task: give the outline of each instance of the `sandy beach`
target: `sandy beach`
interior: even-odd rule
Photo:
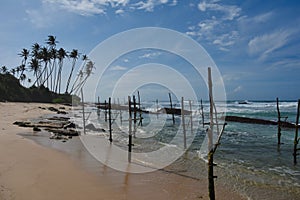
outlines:
[[[111,169],[99,163],[97,167],[99,168],[99,173],[94,173],[87,169],[80,159],[77,159],[64,152],[42,146],[18,134],[32,132],[32,129],[16,127],[13,123],[18,120],[23,120],[36,118],[52,112],[48,110],[43,110],[38,107],[60,106],[60,105],[29,103],[0,103],[0,126],[1,130],[0,135],[0,199],[6,200],[15,199],[117,199],[208,199],[207,184],[207,179],[200,180],[193,179],[164,171],[159,171],[143,174],[128,174]],[[231,199],[236,200],[244,198],[238,194],[224,187],[219,182],[216,186],[216,199]]]

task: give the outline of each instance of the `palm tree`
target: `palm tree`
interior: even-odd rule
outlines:
[[[81,82],[84,74],[82,70],[80,70],[79,73],[76,78],[71,88],[70,92],[71,94],[73,90],[74,92],[74,88],[79,80],[80,80],[79,84]],[[83,67],[85,66],[87,61],[88,61],[88,57],[85,53],[82,57],[83,63]]]
[[[76,94],[77,92],[78,91],[83,87],[86,82],[88,78],[92,73],[92,71],[95,67],[95,65],[92,61],[88,61],[85,66],[85,79],[84,77],[83,81],[81,77],[81,82],[75,87],[74,88],[70,93],[74,92],[74,90]]]
[[[31,70],[33,71],[34,75],[36,78],[35,83],[34,81],[33,85],[37,84],[37,86],[40,86],[41,82],[40,78],[41,78],[40,74],[41,66],[39,60],[35,58],[32,58],[29,64]]]
[[[19,56],[23,58],[20,68],[21,73],[19,77],[20,82],[22,80],[20,79],[22,75],[23,75],[25,70],[26,70],[26,63],[29,55],[29,51],[25,48],[24,47],[19,55]]]
[[[60,95],[61,87],[61,75],[63,66],[63,62],[64,60],[68,55],[66,51],[62,48],[61,47],[58,51],[58,56],[57,54],[58,60],[58,66],[57,77],[56,79],[57,81],[55,89],[55,93],[57,93],[57,90]]]
[[[46,40],[46,44],[49,45],[50,49],[55,48],[57,43],[58,43],[60,42],[56,41],[56,37],[52,35],[48,35],[48,39]]]
[[[40,59],[40,48],[41,48],[39,44],[37,43],[36,43],[32,45],[31,56],[36,59]]]
[[[26,80],[26,74],[23,73],[20,77],[19,79],[21,83],[22,82]]]
[[[66,89],[65,93],[68,93],[68,90],[69,86],[72,76],[75,66],[77,60],[79,56],[78,50],[74,49],[73,49],[69,56],[69,57],[73,59],[72,64],[72,65],[69,77],[67,82]]]
[[[15,68],[12,68],[10,71],[13,76],[15,76],[16,70]]]
[[[8,70],[6,66],[2,66],[1,69],[2,73],[5,74],[6,74]]]
[[[51,55],[47,48],[46,47],[42,47],[40,54],[41,57],[43,62],[44,62],[44,68],[42,72],[41,71],[43,79],[42,84],[43,85],[44,85],[46,81],[47,83],[47,88],[49,88],[49,80],[48,82],[49,74],[48,65],[50,61],[51,57]]]

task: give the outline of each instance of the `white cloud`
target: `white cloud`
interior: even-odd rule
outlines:
[[[292,33],[294,31],[288,30],[279,30],[272,33],[261,35],[262,36],[257,36],[250,40],[248,44],[249,53],[252,55],[260,55],[260,59],[264,59],[271,53],[286,45],[288,41],[289,37]]]
[[[217,11],[223,13],[223,17],[221,17],[225,20],[232,20],[240,16],[241,8],[237,7],[239,6],[231,5],[225,5],[217,4],[217,1],[211,1],[211,3],[207,3],[206,1],[203,1],[198,4],[198,9],[203,12],[208,11]]]
[[[114,71],[123,71],[127,70],[127,67],[122,66],[118,65],[115,66],[111,67],[110,66],[109,70]]]
[[[136,3],[131,3],[130,5],[130,0],[43,0],[44,5],[45,4],[51,4],[59,6],[60,9],[69,10],[67,11],[86,16],[100,14],[105,14],[107,9],[110,7],[111,8],[115,9],[115,14],[121,14],[130,9],[133,10],[138,10],[153,11],[156,6],[163,5],[168,5],[172,6],[177,5],[177,0],[172,0],[174,1],[169,2],[169,0],[152,0],[140,1]]]
[[[198,8],[201,12],[205,12],[209,16],[211,16],[210,19],[205,19],[199,22],[197,26],[193,26],[189,27],[189,31],[186,32],[187,35],[195,37],[200,41],[207,41],[211,44],[216,46],[219,50],[224,51],[229,51],[229,48],[235,44],[237,39],[239,38],[239,34],[237,30],[237,23],[236,23],[239,18],[241,14],[242,9],[235,5],[225,5],[221,4],[219,0],[212,0],[208,1],[202,1],[198,4]]]
[[[146,53],[141,56],[138,57],[140,58],[153,58],[158,56],[161,55],[161,52],[153,52],[151,53]]]
[[[123,14],[124,12],[124,10],[120,9],[119,9],[115,11],[115,14]]]

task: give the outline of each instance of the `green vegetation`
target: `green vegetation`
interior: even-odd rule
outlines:
[[[43,86],[41,86],[38,88],[34,86],[27,88],[24,87],[20,84],[18,79],[12,75],[8,73],[6,74],[0,74],[0,101],[4,101],[27,102],[33,102],[56,103],[72,103],[72,99],[76,101],[80,101],[80,98],[74,95],[66,94],[58,94],[51,91]]]
[[[11,101],[34,102],[72,103],[72,97],[82,88],[95,67],[93,62],[85,55],[82,56],[83,63],[83,67],[78,74],[74,74],[74,70],[77,62],[81,55],[76,48],[69,53],[63,48],[56,49],[56,46],[58,42],[55,36],[49,35],[45,42],[46,46],[42,46],[38,43],[34,43],[31,48],[31,50],[24,48],[22,50],[18,55],[22,58],[20,66],[18,66],[9,70],[5,65],[0,68],[0,101]],[[62,78],[63,70],[68,78],[64,79],[66,87],[63,91],[62,87]],[[70,65],[70,70],[65,66],[66,60],[71,62]],[[76,97],[76,101],[80,101],[80,99]],[[27,89],[24,85],[30,86]]]

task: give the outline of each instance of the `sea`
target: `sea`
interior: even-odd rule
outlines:
[[[277,145],[277,125],[267,125],[232,122],[227,122],[214,155],[214,172],[217,177],[214,182],[219,187],[225,187],[237,192],[247,199],[260,199],[285,200],[300,199],[300,154],[298,158],[298,164],[294,164],[293,153],[295,132],[295,128],[281,128],[281,145]],[[190,110],[192,114],[184,116],[184,124],[182,116],[174,116],[175,124],[171,114],[157,113],[161,108],[169,107],[169,102],[165,102],[141,102],[140,108],[150,113],[136,113],[136,125],[132,119],[133,143],[132,152],[139,153],[145,153],[155,151],[167,146],[176,149],[181,149],[185,151],[174,162],[170,163],[160,170],[178,174],[195,179],[207,178],[206,156],[207,152],[207,134],[209,118],[209,102],[184,102],[185,110]],[[216,136],[213,141],[217,141],[222,128],[224,116],[228,115],[261,119],[277,121],[277,112],[276,101],[228,101],[226,102],[216,102],[217,108],[221,110],[219,114],[220,119],[218,122],[221,128],[214,128]],[[126,151],[128,150],[129,118],[128,110],[111,110],[113,144]],[[85,105],[86,124],[92,124],[97,128],[104,128],[105,132],[86,130],[87,135],[109,139],[109,121],[108,112],[104,110],[98,110],[93,104]],[[297,109],[297,101],[280,101],[279,105],[281,116],[285,116],[284,120],[295,124]],[[82,126],[82,113],[80,105],[74,111],[72,117],[74,122]],[[185,131],[187,143],[186,148],[183,142],[183,131]],[[181,108],[181,102],[174,102],[175,108]],[[142,124],[139,122],[142,117]],[[148,159],[145,165],[149,164]],[[204,117],[202,121],[202,112]]]

